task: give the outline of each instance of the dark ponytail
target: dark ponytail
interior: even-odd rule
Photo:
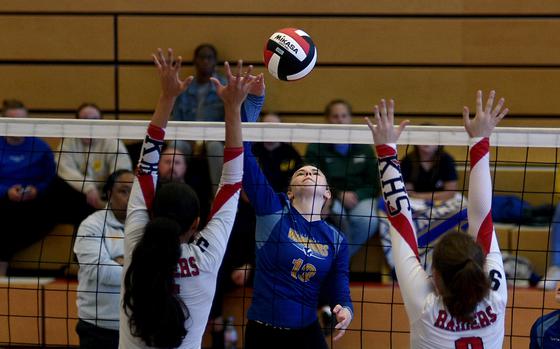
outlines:
[[[170,183],[161,187],[156,193],[152,206],[153,218],[146,226],[144,234],[134,249],[124,282],[125,289],[123,299],[123,306],[129,318],[129,326],[133,335],[139,337],[149,346],[165,348],[178,347],[187,334],[184,323],[189,317],[188,309],[179,297],[174,280],[178,262],[181,255],[181,236],[188,231],[199,214],[198,198],[192,189],[183,183]]]
[[[442,238],[435,248],[433,258],[433,267],[440,277],[438,285],[438,289],[445,305],[449,313],[455,318],[461,321],[472,321],[477,304],[487,296],[490,289],[490,282],[484,270],[485,257],[480,245],[475,242],[471,236],[463,233],[451,233]]]

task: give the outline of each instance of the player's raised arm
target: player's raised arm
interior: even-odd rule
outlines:
[[[269,214],[281,210],[282,207],[278,197],[262,171],[252,151],[252,142],[244,142],[244,165],[243,188],[256,211],[257,215]],[[241,116],[242,122],[255,122],[257,121],[264,103],[265,90],[266,88],[263,73],[253,77],[254,81],[246,101],[242,104]]]
[[[252,65],[243,73],[242,61],[238,61],[237,67],[233,73],[228,62],[225,63],[227,85],[222,85],[218,79],[211,78],[212,82],[216,88],[217,93],[224,103],[225,115],[225,139],[224,162],[219,187],[211,209],[211,218],[207,226],[199,235],[208,241],[206,253],[199,258],[202,267],[211,270],[217,270],[222,260],[237,210],[237,206],[243,173],[243,145],[241,125],[241,107],[251,89],[255,85],[256,78],[251,75]]]
[[[192,75],[182,81],[179,76],[181,65],[181,57],[174,58],[173,49],[168,49],[166,56],[160,48],[156,53],[152,55],[159,77],[161,89],[157,105],[146,133],[146,137],[143,144],[136,177],[133,186],[129,201],[126,226],[125,253],[129,254],[141,236],[145,224],[149,221],[148,210],[151,206],[155,193],[155,189],[158,176],[158,165],[166,128],[176,97],[185,90],[193,79]]]
[[[505,100],[502,97],[494,107],[495,91],[491,91],[485,104],[483,107],[483,100],[482,91],[478,90],[476,97],[476,113],[474,119],[470,119],[469,114],[469,108],[465,106],[463,110],[463,116],[465,128],[470,138],[470,160],[471,168],[469,186],[469,202],[468,206],[469,232],[483,247],[485,253],[489,252],[493,226],[491,215],[491,201],[492,189],[489,166],[489,138],[494,128],[508,112],[508,108],[503,108]]]
[[[375,126],[370,120],[365,118],[373,136],[379,161],[379,167],[381,182],[381,186],[389,220],[395,229],[395,232],[391,231],[391,238],[397,276],[405,305],[410,321],[416,320],[421,314],[426,296],[432,291],[431,281],[419,262],[418,255],[418,247],[415,229],[413,224],[411,207],[402,176],[400,170],[400,165],[397,157],[396,142],[408,123],[408,120],[404,121],[395,129],[394,124],[394,101],[390,100],[388,104],[382,99],[379,105],[374,107],[375,119]]]
[[[471,172],[470,170],[469,189],[468,212],[469,233],[481,246],[486,258],[487,271],[490,275],[492,289],[501,293],[503,297],[507,297],[505,274],[503,270],[503,263],[497,239],[494,230],[491,212],[492,187],[489,164],[489,138],[496,126],[507,114],[509,109],[504,107],[505,100],[501,97],[495,104],[496,91],[490,92],[487,100],[484,104],[482,91],[478,90],[476,96],[476,113],[473,120],[469,115],[469,108],[465,106],[463,110],[463,116],[465,128],[469,136]]]

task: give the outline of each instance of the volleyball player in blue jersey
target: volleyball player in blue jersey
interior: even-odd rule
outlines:
[[[257,217],[256,236],[256,265],[252,303],[249,309],[244,348],[328,348],[317,318],[318,299],[321,290],[327,294],[337,320],[335,340],[342,337],[353,316],[349,287],[349,262],[348,247],[342,234],[321,218],[321,209],[331,194],[324,174],[314,166],[305,166],[297,170],[293,176],[287,193],[275,193],[259,167],[252,153],[250,143],[245,142],[243,187],[255,209]],[[257,120],[264,98],[264,83],[262,83],[260,97],[250,94],[242,107],[242,119],[252,121]]]

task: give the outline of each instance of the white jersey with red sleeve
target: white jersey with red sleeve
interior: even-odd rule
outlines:
[[[215,291],[218,270],[221,264],[236,214],[243,173],[243,147],[237,148],[225,148],[224,153],[224,163],[220,185],[212,206],[210,219],[206,227],[195,236],[192,242],[181,245],[181,254],[175,276],[177,291],[187,308],[189,316],[185,323],[187,335],[179,348],[200,348]],[[164,137],[164,129],[150,125],[144,143],[138,170],[130,196],[125,231],[125,260],[123,276],[125,275],[135,246],[142,237],[144,229],[150,218],[149,213],[154,196],[158,175],[158,164]],[[141,339],[131,334],[128,318],[121,305],[119,348],[148,348]]]
[[[498,349],[502,347],[507,296],[507,288],[500,251],[495,234],[491,217],[491,199],[492,191],[489,167],[489,143],[487,138],[478,138],[470,140],[471,174],[470,172],[468,210],[469,232],[481,245],[486,255],[485,269],[491,280],[491,290],[488,296],[478,304],[471,322],[463,322],[455,320],[446,310],[442,299],[438,294],[432,281],[419,261],[416,234],[412,220],[410,203],[401,174],[395,144],[377,145],[381,183],[389,220],[395,229],[391,231],[391,235],[396,273],[409,320],[411,333],[410,338],[412,348]]]

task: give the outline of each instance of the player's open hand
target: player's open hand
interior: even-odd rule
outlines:
[[[264,74],[262,73],[254,77],[255,81],[250,90],[249,93],[250,94],[257,96],[264,96],[266,87],[264,79]]]
[[[337,332],[333,339],[335,341],[339,340],[344,335],[347,328],[352,320],[352,315],[349,309],[340,305],[336,305],[333,309],[333,313],[336,316],[337,324],[335,328]]]
[[[394,100],[389,100],[388,107],[385,99],[381,99],[380,104],[374,106],[375,126],[367,116],[365,119],[372,133],[374,139],[374,143],[379,145],[381,144],[396,143],[402,132],[408,124],[409,120],[402,121],[397,129],[394,126]]]
[[[156,54],[152,54],[153,59],[159,73],[162,91],[162,96],[173,98],[176,97],[186,90],[193,79],[192,75],[183,80],[181,80],[179,76],[182,60],[181,56],[175,58],[172,49],[168,47],[167,58],[159,47]]]
[[[257,77],[251,75],[253,68],[251,64],[244,73],[243,71],[243,61],[239,59],[235,75],[232,72],[228,61],[225,62],[225,66],[227,81],[228,82],[226,86],[222,85],[218,79],[212,77],[211,80],[215,87],[218,95],[221,98],[225,105],[239,106],[239,108],[254,85]]]
[[[463,116],[465,128],[470,137],[489,137],[497,124],[506,116],[509,111],[508,107],[503,109],[505,100],[504,98],[500,98],[494,107],[494,102],[496,93],[494,90],[490,91],[486,104],[483,109],[483,95],[481,90],[478,90],[476,97],[476,113],[474,119],[470,119],[469,112],[469,108],[466,106],[463,107]]]

